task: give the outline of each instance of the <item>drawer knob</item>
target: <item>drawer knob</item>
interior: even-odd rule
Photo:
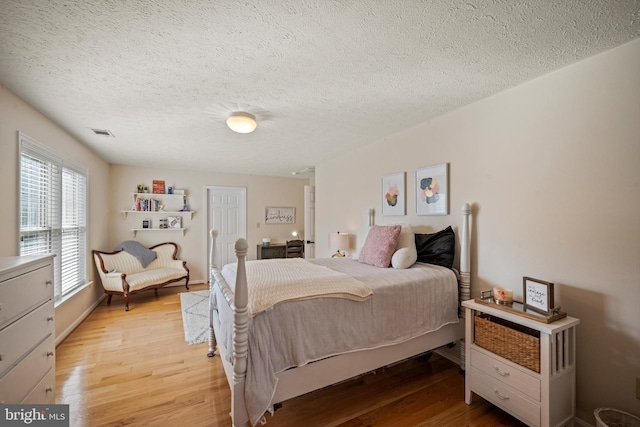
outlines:
[[[508,373],[510,372],[501,371],[499,367],[498,366],[494,366],[495,371],[500,375],[504,377],[511,375]]]
[[[54,354],[54,352],[50,351],[46,353],[46,355],[47,357],[55,355]]]
[[[45,283],[45,285],[51,285],[52,283],[52,281],[50,280],[46,280]]]
[[[54,321],[54,317],[50,316],[48,316],[46,320],[49,321]]]
[[[53,390],[53,386],[49,386],[45,388],[45,392],[52,392]]]
[[[497,397],[502,400],[508,400],[509,398],[509,396],[507,395],[505,396],[501,395],[498,389],[494,389],[494,392]]]

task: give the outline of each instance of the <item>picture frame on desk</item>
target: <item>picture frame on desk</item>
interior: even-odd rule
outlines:
[[[548,316],[552,315],[560,308],[554,308],[554,284],[550,282],[540,280],[525,276],[523,279],[523,304],[526,309],[529,309]]]

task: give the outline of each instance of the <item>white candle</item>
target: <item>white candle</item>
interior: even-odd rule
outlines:
[[[513,291],[509,289],[498,287],[494,287],[493,290],[493,298],[498,301],[507,302],[513,302]]]

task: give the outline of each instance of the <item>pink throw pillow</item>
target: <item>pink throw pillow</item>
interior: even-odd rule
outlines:
[[[400,225],[392,226],[372,226],[367,236],[365,243],[361,250],[358,261],[362,263],[368,264],[379,267],[388,268],[390,265],[392,257],[396,249],[398,239],[401,229]]]

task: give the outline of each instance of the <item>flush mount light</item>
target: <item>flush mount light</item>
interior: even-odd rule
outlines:
[[[252,114],[247,113],[243,112],[234,112],[227,120],[226,122],[229,128],[235,132],[240,133],[251,133],[256,129],[257,125],[255,118]]]

